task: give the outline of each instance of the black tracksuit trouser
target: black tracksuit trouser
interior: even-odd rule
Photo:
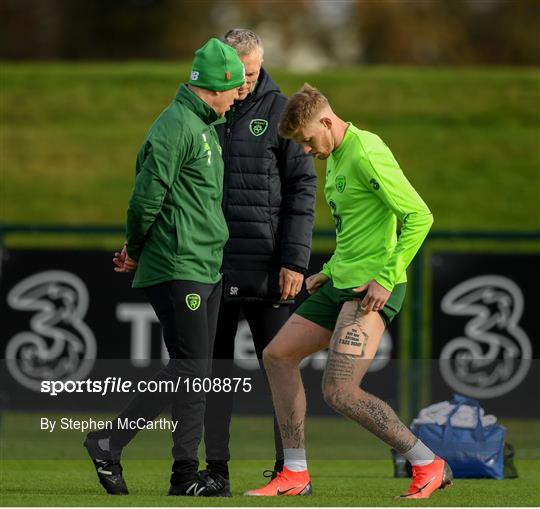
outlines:
[[[223,378],[229,378],[233,376],[235,339],[239,322],[240,312],[242,310],[252,332],[255,350],[262,370],[266,377],[262,361],[262,352],[290,316],[291,307],[286,305],[275,308],[272,304],[253,302],[226,302],[222,300],[219,313],[217,331],[214,346],[214,355],[212,377]],[[210,468],[223,474],[227,474],[226,463],[230,460],[229,441],[234,392],[225,392],[207,393],[204,429],[204,436],[207,462]],[[278,424],[274,415],[274,436],[276,455],[276,463],[283,459],[283,448]],[[268,386],[268,396],[271,402],[271,394]]]
[[[156,380],[171,380],[176,381],[178,377],[187,378],[205,378],[211,375],[211,360],[221,294],[221,284],[204,284],[191,281],[175,280],[144,288],[145,292],[162,326],[164,340],[170,357],[169,363],[152,378]],[[198,469],[198,447],[202,436],[205,402],[205,392],[185,391],[185,386],[181,383],[179,392],[139,393],[119,415],[118,419],[136,420],[142,418],[148,421],[153,420],[168,406],[172,404],[172,420],[179,423],[173,435],[173,449],[175,484],[189,479]],[[136,435],[137,430],[114,429],[111,436],[111,449],[122,449]]]

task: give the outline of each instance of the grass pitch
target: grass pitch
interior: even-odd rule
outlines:
[[[99,484],[93,467],[82,447],[83,434],[75,431],[49,433],[38,431],[39,416],[57,417],[61,415],[10,413],[3,417],[1,479],[3,506],[407,506],[540,506],[540,422],[521,420],[504,421],[508,431],[507,440],[516,447],[518,479],[501,481],[487,480],[457,480],[452,488],[435,494],[428,501],[406,501],[393,498],[407,489],[409,479],[394,479],[388,447],[353,423],[340,418],[308,418],[306,433],[310,470],[315,494],[309,497],[256,498],[244,497],[243,493],[266,482],[261,473],[273,465],[272,425],[269,418],[234,416],[231,434],[231,454],[234,459],[230,464],[233,498],[210,498],[166,497],[171,460],[169,460],[170,434],[163,432],[142,432],[125,451],[123,463],[125,475],[131,494],[126,497],[114,497],[106,495]]]
[[[4,494],[1,505],[20,506],[377,506],[538,506],[540,502],[538,491],[539,473],[539,462],[535,460],[522,460],[517,462],[520,479],[503,481],[483,480],[457,480],[452,488],[443,491],[439,491],[426,501],[404,501],[393,497],[407,490],[409,479],[393,479],[390,459],[378,460],[316,460],[309,463],[314,492],[312,497],[291,497],[269,498],[243,497],[243,492],[263,484],[262,471],[270,466],[269,462],[262,461],[238,460],[231,463],[233,498],[209,498],[167,497],[169,460],[128,460],[124,462],[125,476],[130,492],[129,496],[115,497],[104,494],[89,460],[39,461],[8,461],[3,464],[2,482]]]

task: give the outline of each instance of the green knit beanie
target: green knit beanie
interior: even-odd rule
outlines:
[[[216,38],[210,38],[206,44],[197,50],[193,61],[189,84],[202,88],[215,91],[223,91],[235,88],[241,86],[245,80],[245,73],[243,64],[238,55],[236,50]]]

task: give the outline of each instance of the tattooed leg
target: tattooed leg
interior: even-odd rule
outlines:
[[[294,313],[284,326],[263,352],[263,360],[270,384],[276,416],[279,424],[284,448],[304,448],[304,423],[306,407],[305,393],[299,369],[300,362],[306,357],[328,346],[331,335],[330,331]]]
[[[360,310],[360,301],[351,301],[344,304],[337,323],[331,342],[328,359],[323,379],[323,392],[326,402],[338,412],[355,421],[384,441],[399,452],[405,452],[411,449],[417,439],[399,419],[389,405],[360,388],[360,384],[374,357],[384,330],[384,325],[378,313],[365,313]]]

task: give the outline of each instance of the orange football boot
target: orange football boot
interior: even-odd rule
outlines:
[[[422,466],[412,466],[412,481],[407,492],[399,497],[401,498],[418,499],[429,498],[433,492],[439,489],[445,489],[453,484],[453,476],[452,471],[447,463],[436,455],[435,458],[430,464]]]
[[[277,472],[277,476],[264,486],[258,489],[248,491],[244,494],[247,496],[304,496],[312,494],[312,488],[309,475],[307,469],[299,472],[289,470],[284,466],[282,472]]]

